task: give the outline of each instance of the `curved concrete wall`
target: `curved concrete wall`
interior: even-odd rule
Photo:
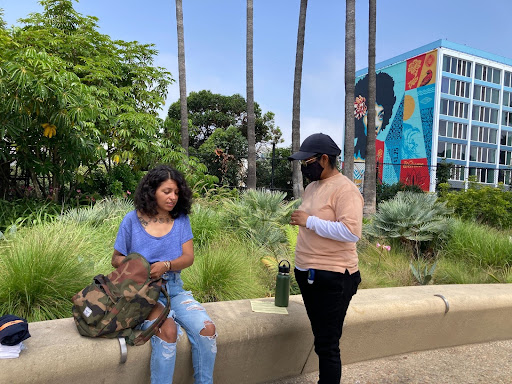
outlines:
[[[512,284],[490,285],[452,285],[371,289],[360,290],[354,298],[347,314],[341,343],[342,359],[345,364],[409,352],[504,339],[512,339]],[[224,384],[242,384],[261,383],[317,370],[317,359],[313,349],[313,340],[308,319],[300,296],[292,296],[287,315],[252,313],[249,300],[204,304],[216,324],[218,332],[218,351],[214,382]],[[107,383],[139,384],[149,382],[150,343],[139,347],[128,347],[128,361],[120,365],[120,348],[117,340],[91,339],[79,336],[72,318],[32,323],[28,326],[32,337],[25,341],[26,348],[18,359],[0,360],[0,383],[49,383],[72,382],[76,384]],[[190,345],[184,335],[178,343],[177,362],[174,383],[193,384]],[[444,300],[434,294],[442,294],[450,304],[448,313]]]

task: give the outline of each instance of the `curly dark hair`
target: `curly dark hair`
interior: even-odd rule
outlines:
[[[391,76],[384,72],[376,73],[376,103],[380,105],[384,108],[384,113],[381,131],[384,131],[389,122],[396,99],[394,91],[394,81]],[[359,153],[363,159],[365,158],[366,146],[366,134],[363,119],[355,119],[355,138],[358,139],[354,149],[354,154],[356,157]],[[362,96],[368,100],[368,75],[366,75],[356,83],[354,93],[355,97]]]
[[[134,202],[135,208],[141,212],[149,216],[155,216],[157,213],[157,204],[155,196],[156,191],[161,184],[167,180],[172,180],[176,182],[179,190],[177,205],[169,212],[172,218],[174,219],[181,215],[187,215],[190,213],[192,201],[192,192],[187,183],[182,173],[167,165],[158,165],[146,174],[139,183],[135,193]]]

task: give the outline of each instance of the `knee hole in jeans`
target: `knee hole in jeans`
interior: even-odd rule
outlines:
[[[162,325],[156,334],[156,336],[160,338],[164,341],[170,343],[175,343],[177,340],[177,328],[176,324],[172,318],[167,318]]]
[[[204,328],[200,331],[200,335],[211,338],[215,338],[216,336],[216,328],[214,324],[211,320],[208,320],[204,322]]]

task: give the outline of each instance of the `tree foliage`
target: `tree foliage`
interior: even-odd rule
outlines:
[[[226,129],[231,126],[237,127],[246,139],[247,137],[247,104],[243,96],[236,94],[229,96],[219,94],[215,94],[208,90],[204,90],[197,92],[190,92],[187,98],[188,116],[192,124],[192,128],[189,133],[190,135],[190,146],[196,149],[200,147],[217,128],[221,128]],[[274,119],[274,113],[270,112],[263,113],[258,104],[254,103],[256,142],[268,140],[269,131]],[[180,120],[180,102],[178,100],[169,107],[168,113],[168,117],[173,120]]]
[[[376,196],[377,206],[384,201],[389,200],[396,196],[397,192],[403,192],[407,191],[416,193],[420,194],[424,193],[421,187],[415,184],[409,185],[399,181],[399,182],[393,184],[389,184],[383,183],[378,182],[376,186]]]
[[[246,158],[248,148],[247,139],[243,136],[239,129],[234,126],[231,126],[225,129],[221,128],[217,128],[200,147],[198,153],[202,160],[208,167],[208,173],[217,176],[221,184],[238,187],[245,181],[245,175],[243,171],[243,159]]]
[[[286,148],[275,148],[274,160],[272,157],[272,149],[263,152],[261,157],[257,162],[257,188],[269,188],[272,183],[272,161],[273,163],[273,172],[274,176],[273,181],[273,188],[281,191],[285,191],[289,192],[287,198],[292,197],[292,166],[290,161],[286,158],[291,155],[291,147]]]
[[[128,162],[135,168],[142,168],[170,152],[162,135],[162,122],[157,113],[166,98],[168,85],[173,82],[171,74],[162,68],[154,66],[154,58],[157,52],[153,45],[114,40],[98,31],[97,17],[84,16],[74,10],[72,0],[42,0],[43,11],[21,20],[22,26],[11,29],[0,28],[0,129],[1,163],[15,164],[31,177],[35,187],[42,195],[51,187],[56,189],[73,182],[75,171],[80,165],[92,170],[100,165],[108,171],[115,163]],[[173,157],[186,158],[179,153]],[[5,181],[4,171],[0,176]],[[50,180],[46,186],[44,180]]]

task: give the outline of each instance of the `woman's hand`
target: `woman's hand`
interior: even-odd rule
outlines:
[[[182,245],[182,250],[183,252],[181,256],[171,261],[162,261],[151,264],[151,278],[160,278],[165,272],[169,271],[179,271],[184,269],[192,265],[194,260],[194,255],[193,240],[189,240]],[[167,263],[169,263],[171,269],[167,269]]]
[[[291,215],[290,224],[292,225],[296,225],[304,227],[306,227],[306,223],[309,216],[305,211],[299,210],[295,210]]]
[[[114,268],[118,268],[121,264],[124,259],[125,259],[125,255],[122,254],[118,251],[114,249],[113,255],[112,256],[111,263]]]
[[[152,264],[151,265],[150,274],[151,278],[160,278],[167,270],[166,263],[162,261],[158,262],[156,262]]]

